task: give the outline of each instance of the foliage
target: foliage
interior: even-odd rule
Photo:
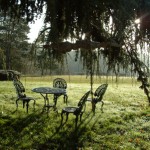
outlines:
[[[1,63],[0,68],[6,69],[6,68],[5,64],[6,60],[4,53],[4,52],[0,47],[0,65]]]
[[[58,74],[61,74],[61,69],[59,69],[59,65],[60,66],[62,67],[65,62],[65,56],[59,55],[54,52],[54,53],[49,49],[50,50],[46,50],[46,49],[42,47],[44,43],[45,43],[47,38],[47,34],[45,32],[44,34],[40,34],[38,38],[36,39],[35,43],[32,44],[32,46],[31,53],[32,51],[31,58],[32,56],[31,60],[33,61],[34,59],[34,66],[39,69],[40,69],[41,73],[41,75],[45,75],[49,70],[49,74],[54,74],[52,73],[56,74],[54,73]]]
[[[24,65],[23,62],[23,58],[25,58],[28,50],[29,45],[27,41],[27,33],[29,32],[29,28],[27,24],[23,19],[18,22],[15,20],[11,20],[11,19],[8,15],[4,20],[4,17],[1,13],[0,33],[0,42],[1,46],[0,47],[3,51],[3,55],[4,53],[3,59],[6,58],[1,64],[3,64],[7,67],[5,68],[2,66],[0,66],[1,69],[16,69],[18,70],[20,68],[19,72],[20,70],[21,72]]]
[[[83,64],[86,69],[94,74],[94,67],[98,73],[99,65],[99,57],[95,57],[97,52],[91,52],[91,50],[96,51],[100,51],[97,56],[102,55],[106,58],[108,66],[108,70],[113,70],[117,75],[120,69],[120,68],[127,69],[131,68],[140,76],[144,76],[144,78],[147,78],[147,72],[143,70],[143,64],[139,57],[139,49],[144,53],[143,51],[147,51],[149,55],[150,26],[149,22],[150,20],[150,4],[148,0],[131,0],[127,2],[126,0],[75,0],[36,0],[38,1],[31,0],[9,1],[1,0],[1,5],[0,9],[6,13],[10,10],[12,18],[16,18],[26,17],[27,21],[32,21],[44,10],[44,4],[46,9],[45,18],[45,24],[49,26],[43,29],[44,32],[48,29],[47,37],[44,44],[46,43],[45,48],[49,53],[49,55],[54,56],[59,60],[64,56],[64,54],[73,49],[76,50],[80,50],[85,48],[88,51],[84,53],[81,50],[81,56],[83,60]],[[147,82],[143,88],[148,98],[149,103],[150,105],[150,99],[148,89],[148,79]],[[140,23],[135,25],[135,20],[140,18]],[[146,42],[148,47],[142,47]],[[134,48],[134,55],[131,54],[131,52]],[[142,77],[139,78],[143,85]],[[72,41],[68,42],[71,38],[74,42],[74,45]],[[142,69],[142,75],[140,74]]]

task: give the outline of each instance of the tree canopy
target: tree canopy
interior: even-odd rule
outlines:
[[[107,27],[109,24],[110,17],[112,17],[114,27],[113,30],[113,34],[115,37],[119,36],[120,32],[123,32],[127,27],[131,25],[131,21],[140,18],[140,31],[142,31],[144,37],[146,33],[149,37],[150,25],[149,26],[150,17],[150,5],[149,0],[131,0],[127,2],[126,0],[93,0],[95,1],[89,0],[43,0],[0,0],[0,9],[6,14],[9,10],[11,13],[11,18],[17,18],[26,17],[27,21],[32,21],[38,17],[43,11],[44,6],[46,7],[45,22],[50,24],[51,29],[49,37],[49,41],[61,41],[62,39],[70,37],[81,38],[81,35],[86,34],[94,40],[99,41],[103,40],[100,36],[107,36],[104,30],[104,23]],[[97,35],[97,31],[100,33]]]
[[[38,18],[45,8],[46,9],[45,18],[45,28],[41,32],[41,36],[47,30],[46,38],[44,44],[44,48],[47,49],[49,55],[57,56],[57,57],[72,50],[80,50],[81,54],[80,56],[82,59],[88,71],[89,70],[93,69],[95,65],[99,66],[99,56],[102,55],[105,57],[108,65],[108,69],[112,69],[116,74],[119,70],[119,67],[126,68],[130,67],[132,71],[138,74],[138,78],[142,83],[141,88],[143,88],[148,98],[150,105],[150,100],[148,88],[148,72],[149,66],[143,63],[139,56],[139,52],[149,54],[150,28],[150,4],[149,0],[129,0],[131,1],[123,0],[56,0],[0,0],[0,10],[5,14],[11,11],[11,18],[14,19],[26,18],[27,22],[31,22]],[[139,23],[134,22],[139,19]],[[94,66],[89,65],[94,63]]]
[[[1,13],[0,16],[0,69],[17,69],[18,71],[22,71],[23,66],[25,66],[23,61],[27,54],[27,52],[29,49],[29,45],[27,41],[28,40],[27,35],[28,31],[29,33],[29,28],[27,23],[22,19],[20,19],[20,23],[14,20],[13,21],[11,20],[10,22],[10,18],[11,17],[7,16],[4,21],[4,17]]]

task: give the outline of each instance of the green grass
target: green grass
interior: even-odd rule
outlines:
[[[136,82],[135,79],[124,77],[119,78],[119,82],[115,84],[115,78],[109,77],[94,78],[94,83],[93,87],[94,91],[100,84],[107,82],[109,84],[104,99],[105,102],[103,114],[100,109],[101,104],[97,104],[96,112],[95,116],[91,111],[91,104],[87,103],[85,112],[83,115],[81,122],[79,121],[76,130],[74,122],[75,116],[70,114],[67,123],[61,126],[61,116],[60,118],[61,109],[66,106],[63,102],[63,98],[60,97],[57,104],[59,115],[52,111],[48,115],[45,113],[41,113],[44,102],[40,94],[34,93],[30,89],[40,86],[52,86],[52,82],[55,77],[51,76],[46,77],[24,77],[20,79],[25,86],[27,95],[35,97],[37,99],[35,112],[33,109],[31,101],[28,115],[25,109],[21,108],[23,103],[19,102],[19,107],[17,111],[15,103],[16,95],[12,81],[0,81],[0,149],[5,150],[19,150],[23,149],[28,150],[76,150],[74,149],[83,150],[150,150],[150,110],[147,99],[143,91],[139,89],[140,83]],[[90,89],[89,79],[84,76],[62,76],[67,80],[68,86],[68,97],[69,95],[68,104],[70,106],[76,106],[80,98],[86,91]],[[51,103],[52,101],[52,95],[49,96]]]

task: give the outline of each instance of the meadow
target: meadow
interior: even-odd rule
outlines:
[[[25,109],[22,108],[22,104],[20,101],[18,109],[17,111],[15,102],[16,98],[16,93],[12,81],[0,81],[0,149],[3,150],[71,150],[150,150],[150,106],[149,108],[147,98],[143,91],[139,87],[140,83],[136,81],[136,78],[122,77],[118,78],[117,83],[115,77],[94,77],[93,91],[101,84],[108,83],[108,87],[103,99],[105,103],[103,108],[104,112],[102,113],[100,109],[101,103],[97,104],[95,116],[91,110],[91,103],[86,103],[86,109],[83,115],[82,120],[78,122],[77,128],[75,128],[75,116],[70,114],[67,122],[62,127],[61,122],[61,117],[60,115],[62,108],[66,106],[63,102],[63,97],[59,97],[57,105],[58,111],[58,115],[52,110],[48,115],[46,112],[42,114],[42,108],[44,104],[43,98],[40,94],[32,92],[31,89],[41,86],[52,86],[52,82],[54,78],[59,77],[57,76],[47,76],[43,77],[21,77],[21,80],[25,87],[27,96],[31,96],[36,98],[36,106],[35,110],[33,109],[32,102],[30,102],[29,113],[27,114]],[[82,95],[90,89],[90,78],[83,76],[59,76],[63,78],[67,81],[68,86],[67,91],[69,97],[68,100],[68,106],[76,106]],[[51,102],[54,96],[50,95],[49,97]]]

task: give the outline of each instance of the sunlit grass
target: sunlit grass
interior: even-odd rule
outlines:
[[[90,89],[90,77],[86,78],[85,76],[48,76],[46,77],[22,77],[21,80],[26,89],[26,94],[37,99],[36,106],[36,110],[34,111],[32,106],[32,102],[30,102],[29,113],[27,114],[25,109],[22,108],[22,104],[20,101],[17,112],[15,103],[16,95],[12,81],[0,81],[0,149],[39,149],[50,150],[59,149],[70,150],[75,149],[96,150],[107,150],[105,149],[118,150],[122,149],[126,150],[130,149],[137,150],[141,149],[146,150],[150,150],[150,108],[149,110],[147,99],[143,91],[139,88],[140,84],[135,79],[124,77],[118,78],[119,82],[115,84],[115,78],[109,77],[100,77],[102,78],[95,77],[93,87],[94,91],[101,83],[108,83],[108,88],[104,97],[105,104],[104,107],[104,113],[100,111],[101,104],[98,102],[95,116],[91,111],[91,104],[86,102],[86,109],[81,122],[78,122],[77,129],[75,129],[74,122],[75,117],[70,114],[68,121],[64,126],[60,126],[61,120],[60,114],[62,108],[66,106],[63,102],[63,98],[60,97],[57,104],[59,115],[52,111],[48,115],[45,113],[41,113],[44,102],[42,96],[39,94],[32,92],[31,89],[41,86],[52,86],[52,82],[55,77],[61,77],[65,78],[68,84],[67,92],[69,97],[68,102],[68,106],[76,106],[79,100],[84,93]],[[52,103],[53,96],[49,95],[50,101]]]

